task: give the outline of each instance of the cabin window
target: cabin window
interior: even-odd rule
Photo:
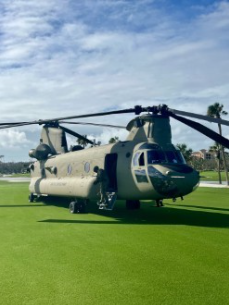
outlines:
[[[67,168],[67,173],[70,175],[72,171],[72,166],[69,164]]]
[[[87,161],[84,165],[84,170],[87,174],[90,170],[90,163],[88,162]]]
[[[139,170],[135,170],[135,174],[137,182],[140,183],[147,183],[149,182],[147,177],[146,174],[146,170],[144,169],[137,169]]]

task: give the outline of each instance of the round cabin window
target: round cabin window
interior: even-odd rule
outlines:
[[[84,166],[84,170],[87,174],[90,170],[90,163],[88,162],[86,162]]]
[[[69,164],[67,168],[67,171],[69,175],[71,174],[72,170],[72,166]]]

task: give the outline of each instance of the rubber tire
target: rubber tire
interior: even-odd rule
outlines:
[[[87,201],[85,200],[77,200],[79,201],[74,201],[70,202],[69,207],[70,214],[71,213],[73,214],[78,213],[85,213],[86,209],[86,207]]]
[[[71,214],[73,214],[77,213],[77,202],[73,201],[71,202],[70,202],[69,206],[69,210]]]
[[[34,194],[32,193],[31,192],[28,198],[30,203],[33,203],[35,198]]]

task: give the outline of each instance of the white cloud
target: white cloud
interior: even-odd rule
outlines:
[[[16,130],[11,129],[9,130],[4,130],[0,131],[0,148],[8,148],[6,149],[16,148],[19,146],[23,147],[24,146],[31,142],[27,139],[25,132],[21,132]]]
[[[126,130],[120,129],[105,129],[107,130],[103,130],[101,134],[97,137],[97,141],[99,141],[103,144],[107,144],[111,138],[118,137],[120,141],[121,140],[123,141],[127,138],[128,132]]]
[[[21,0],[5,0],[5,10],[0,11],[1,40],[0,53],[0,83],[1,121],[31,120],[89,113],[115,108],[129,108],[139,104],[144,106],[165,103],[172,108],[205,114],[208,105],[217,102],[225,104],[225,110],[229,111],[229,60],[228,56],[229,2],[216,2],[211,6],[201,8],[199,13],[192,18],[180,20],[173,11],[166,13],[166,7],[159,7],[155,1],[133,1],[131,6],[128,1],[85,1],[81,2],[56,0],[32,2]],[[173,122],[175,143],[186,142],[195,149],[201,148],[211,142],[201,136],[178,123]],[[105,142],[115,135],[115,131],[105,132],[83,127],[76,127],[84,134],[94,134]],[[112,123],[118,125],[126,125],[133,115],[103,117],[103,123]],[[89,121],[101,122],[101,117]],[[28,130],[20,129],[22,133],[28,134]]]

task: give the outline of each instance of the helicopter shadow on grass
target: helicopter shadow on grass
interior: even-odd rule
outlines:
[[[34,207],[45,207],[41,204],[28,204],[24,205],[26,204],[20,205],[11,205],[3,204],[5,205],[0,205],[0,208],[21,208],[25,207],[29,208]]]
[[[175,206],[180,207],[193,208],[197,209],[210,210],[216,211],[229,212],[229,209],[214,207],[210,207],[195,205],[189,205],[173,204],[166,204],[169,206]]]
[[[38,221],[42,223],[78,224],[115,225],[182,225],[202,227],[221,228],[229,228],[229,214],[226,214],[218,212],[206,211],[207,207],[198,207],[203,210],[192,210],[192,207],[183,205],[165,204],[165,207],[161,208],[157,208],[151,203],[142,203],[140,210],[126,210],[125,205],[121,202],[118,201],[113,211],[109,211],[99,210],[95,202],[91,202],[88,207],[88,213],[111,218],[108,220],[90,220],[85,219],[85,213],[83,219],[80,217],[84,214],[77,214],[71,215],[71,219],[49,219]],[[63,201],[53,200],[55,201],[50,200],[45,204],[68,208],[68,204]]]

